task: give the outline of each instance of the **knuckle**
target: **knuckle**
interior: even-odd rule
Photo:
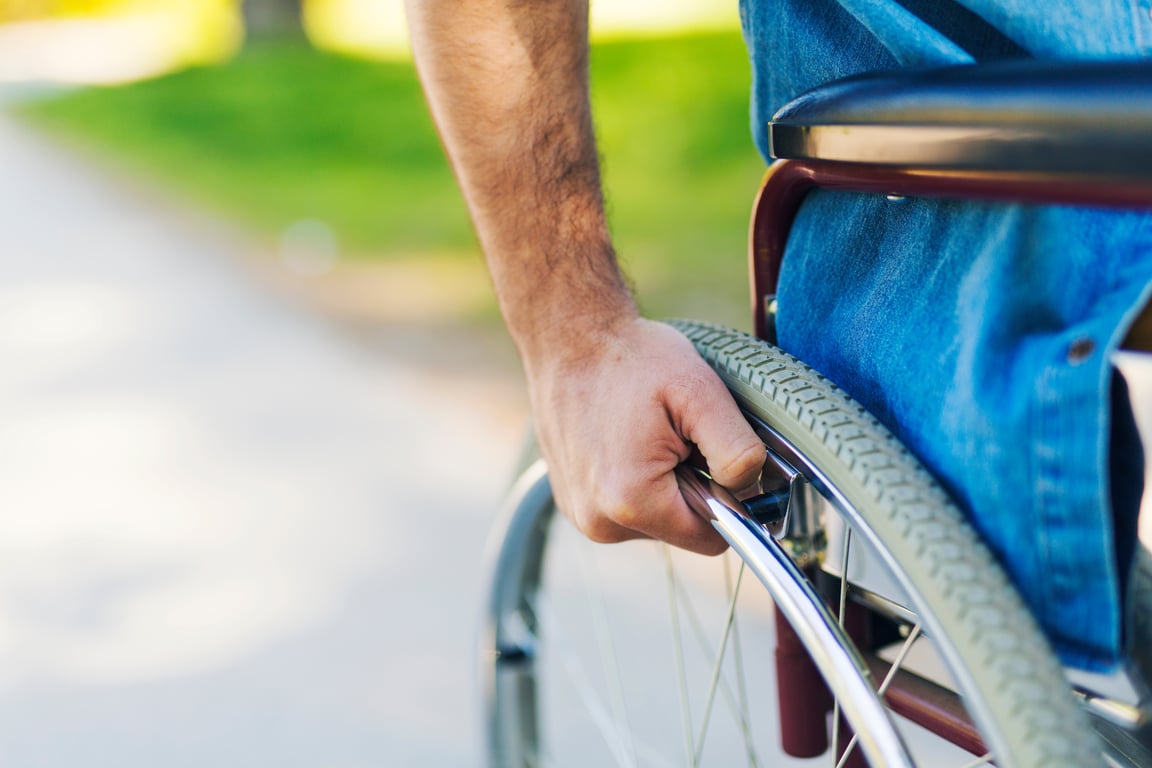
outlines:
[[[581,533],[589,540],[594,543],[603,544],[617,543],[620,539],[619,533],[604,526],[598,520],[591,520],[581,527]]]
[[[597,515],[590,515],[577,522],[577,527],[584,536],[593,542],[602,544],[615,543],[622,541],[626,538],[621,530],[605,517]]]
[[[675,408],[682,410],[695,416],[701,413],[698,406],[711,400],[715,395],[710,386],[711,382],[699,376],[693,375],[681,375],[666,383],[663,393],[664,399]]]
[[[596,543],[616,543],[627,539],[627,532],[623,530],[617,516],[603,512],[604,506],[593,504],[584,507],[574,517],[573,521],[580,532],[587,538]]]
[[[632,504],[623,498],[612,506],[607,516],[617,525],[632,530],[638,530],[637,526],[641,524],[641,515],[636,505]]]
[[[635,525],[642,516],[640,512],[641,504],[637,503],[637,493],[619,472],[605,472],[596,483],[583,483],[584,492],[572,493],[574,503],[567,508],[566,514],[580,533],[595,543],[618,543],[636,537]]]
[[[633,530],[641,519],[642,500],[643,494],[631,478],[631,474],[617,470],[605,474],[602,481],[601,494],[598,499],[597,509],[602,516],[617,526]]]

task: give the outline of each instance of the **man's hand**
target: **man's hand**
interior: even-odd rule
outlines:
[[[672,327],[633,317],[584,341],[570,342],[545,360],[525,360],[541,447],[550,467],[551,482],[558,506],[590,539],[608,543],[649,536],[701,554],[718,554],[727,546],[711,525],[690,510],[681,495],[673,471],[697,447],[707,461],[712,475],[721,485],[741,491],[757,481],[766,456],[764,446],[746,422],[722,382],[695,351],[690,342]]]

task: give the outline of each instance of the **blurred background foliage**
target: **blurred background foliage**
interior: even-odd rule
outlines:
[[[6,22],[42,18],[88,16],[99,16],[109,14],[121,13],[140,4],[131,0],[0,0],[0,19]]]
[[[467,217],[425,106],[412,63],[406,53],[399,3],[358,0],[105,0],[0,0],[0,24],[52,19],[165,17],[171,40],[164,74],[132,81],[66,90],[23,104],[20,114],[59,137],[160,183],[176,195],[239,224],[271,243],[301,221],[320,222],[339,244],[340,259],[357,263],[425,264],[433,275],[446,266],[479,260]],[[654,315],[687,314],[747,326],[745,247],[748,212],[763,166],[748,137],[748,64],[732,17],[721,13],[667,28],[626,27],[626,33],[605,24],[592,49],[593,88],[611,217],[622,259],[635,279],[644,307]]]

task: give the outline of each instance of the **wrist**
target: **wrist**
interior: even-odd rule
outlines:
[[[550,300],[539,304],[541,311],[518,323],[509,322],[509,327],[525,368],[529,375],[547,369],[562,370],[580,366],[603,355],[626,330],[641,317],[630,292],[622,286],[612,294],[598,293],[593,301],[588,301],[567,290]]]
[[[503,317],[526,367],[535,364],[588,357],[603,340],[611,337],[623,326],[640,316],[628,283],[618,266],[614,249],[604,226],[576,226],[574,219],[566,216],[563,224],[555,225],[546,241],[536,238],[525,238],[528,247],[486,250]]]

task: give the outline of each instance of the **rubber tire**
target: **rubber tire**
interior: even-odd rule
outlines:
[[[1080,768],[1101,763],[1100,745],[1072,694],[1053,652],[1004,572],[961,513],[911,454],[878,422],[826,378],[778,348],[738,331],[696,321],[675,321],[671,324],[685,334],[721,377],[742,407],[774,428],[819,467],[857,510],[904,574],[916,612],[931,620],[932,639],[948,660],[970,710],[989,743],[997,747],[998,766]]]

